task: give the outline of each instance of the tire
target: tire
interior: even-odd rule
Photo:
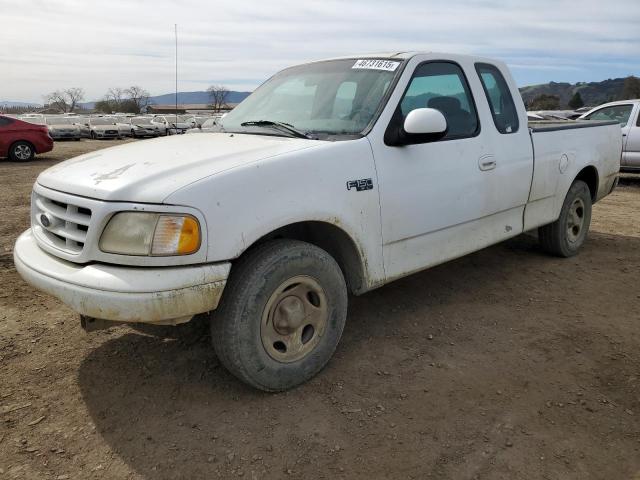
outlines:
[[[558,220],[550,224],[539,228],[539,240],[542,247],[547,253],[566,258],[576,255],[587,239],[592,211],[592,204],[591,193],[586,183],[576,179],[570,188],[565,198]]]
[[[30,143],[26,141],[17,141],[10,146],[9,151],[9,157],[11,161],[18,162],[24,162],[29,161],[33,159],[35,155],[35,150],[34,146]]]
[[[248,252],[234,265],[218,310],[212,313],[210,322],[212,342],[217,355],[223,365],[239,379],[257,389],[272,392],[288,390],[312,378],[323,368],[332,356],[342,335],[347,313],[347,289],[340,267],[326,251],[305,242],[290,240],[274,240],[263,244]]]

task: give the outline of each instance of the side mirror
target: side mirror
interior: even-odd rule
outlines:
[[[402,146],[428,143],[442,139],[447,133],[448,127],[446,119],[440,111],[432,108],[420,108],[412,110],[406,117],[403,122],[401,109],[398,108],[390,124],[385,132],[384,139],[385,144],[389,146]]]
[[[447,122],[445,117],[440,111],[432,108],[419,108],[411,111],[407,116],[404,122],[404,129],[406,133],[411,134],[419,135],[444,133],[447,129]]]

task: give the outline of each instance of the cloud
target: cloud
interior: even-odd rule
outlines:
[[[90,99],[100,98],[110,86],[142,85],[156,95],[172,91],[174,79],[174,22],[179,25],[180,90],[200,90],[213,83],[226,83],[234,89],[252,89],[276,71],[294,63],[338,55],[376,51],[427,50],[477,54],[501,58],[511,65],[520,84],[551,80],[562,81],[595,80],[638,73],[640,65],[638,20],[640,16],[640,1],[620,0],[614,4],[598,1],[539,0],[535,2],[470,0],[455,2],[415,0],[391,2],[387,0],[321,1],[279,0],[275,1],[111,0],[107,4],[93,0],[0,0],[3,24],[0,34],[0,99],[42,101],[42,95],[59,87],[82,86]]]

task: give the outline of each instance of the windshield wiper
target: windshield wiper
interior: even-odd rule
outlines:
[[[298,138],[315,139],[315,138],[287,123],[283,122],[274,121],[268,120],[257,120],[255,121],[246,121],[241,123],[240,126],[244,127],[249,126],[265,127],[269,128],[269,127],[283,131],[285,131],[294,136]]]

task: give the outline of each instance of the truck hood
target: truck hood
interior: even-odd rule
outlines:
[[[188,135],[172,136],[126,144],[86,154],[55,165],[40,174],[37,181],[41,186],[68,193],[102,200],[153,203],[160,203],[172,193],[191,183],[236,167],[286,153],[316,146],[327,142],[294,138],[256,135],[220,133],[210,133],[201,135]]]

